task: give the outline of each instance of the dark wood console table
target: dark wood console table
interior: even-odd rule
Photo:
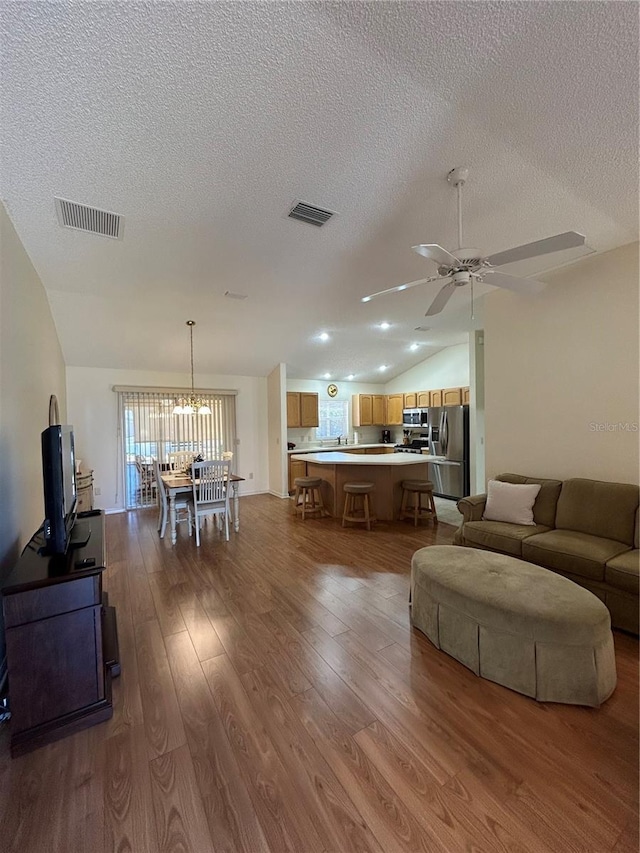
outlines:
[[[72,543],[65,555],[44,555],[44,536],[40,530],[32,537],[2,589],[2,602],[5,621],[11,719],[11,752],[14,757],[112,717],[111,679],[120,673],[115,611],[102,589],[102,574],[105,569],[104,512],[77,521],[72,533]]]

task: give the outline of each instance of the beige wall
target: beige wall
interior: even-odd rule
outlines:
[[[456,387],[464,387],[469,385],[469,343],[447,347],[419,364],[386,383],[384,390],[386,394]]]
[[[95,499],[95,505],[108,511],[122,509],[124,505],[121,470],[119,465],[117,436],[118,424],[117,395],[113,390],[114,385],[153,387],[189,387],[190,376],[178,373],[100,368],[67,367],[67,369],[67,388],[69,420],[74,424],[77,456],[82,460],[82,470],[94,470],[94,488],[101,490]],[[195,379],[197,388],[237,389],[236,406],[237,436],[239,440],[234,459],[234,470],[247,480],[240,485],[240,494],[247,494],[266,491],[268,486],[266,427],[266,379],[258,377],[231,376],[196,374]]]
[[[5,578],[23,547],[44,520],[40,432],[48,426],[49,399],[51,394],[57,395],[62,422],[66,421],[65,371],[62,353],[43,286],[22,245],[4,209],[0,203],[0,581]],[[4,657],[2,631],[0,625],[0,669]]]
[[[638,381],[639,348],[638,331],[638,244],[631,244],[542,277],[549,285],[542,294],[529,298],[498,290],[485,299],[485,380],[486,472],[488,477],[507,471],[546,477],[584,477],[638,484],[638,434],[639,406]],[[629,432],[618,425],[629,424]]]

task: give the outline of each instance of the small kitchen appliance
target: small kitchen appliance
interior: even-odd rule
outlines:
[[[391,443],[391,430],[387,429],[383,429],[381,433],[381,443]]]

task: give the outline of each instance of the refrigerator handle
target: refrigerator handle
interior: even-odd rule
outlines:
[[[447,457],[448,449],[448,429],[447,414],[445,409],[441,414],[440,437],[440,443],[442,454]]]

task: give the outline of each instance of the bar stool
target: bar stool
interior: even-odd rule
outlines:
[[[403,492],[400,513],[400,520],[409,517],[414,519],[414,526],[417,527],[419,518],[433,519],[434,525],[438,523],[436,510],[433,493],[433,482],[425,480],[406,480],[401,483]],[[427,495],[427,506],[422,506],[422,495]],[[409,496],[412,495],[412,503],[409,504]]]
[[[313,514],[318,513],[322,516],[327,514],[324,506],[320,489],[322,482],[322,478],[308,477],[297,477],[294,482],[296,488],[294,498],[294,514],[296,515],[300,512],[303,521],[306,514]]]
[[[370,496],[374,489],[374,484],[369,482],[359,482],[357,483],[345,483],[343,489],[345,493],[345,501],[342,519],[342,527],[344,527],[346,521],[366,524],[367,530],[371,530],[371,523],[377,520],[372,511]],[[359,510],[357,505],[358,499],[361,498],[361,506]]]

